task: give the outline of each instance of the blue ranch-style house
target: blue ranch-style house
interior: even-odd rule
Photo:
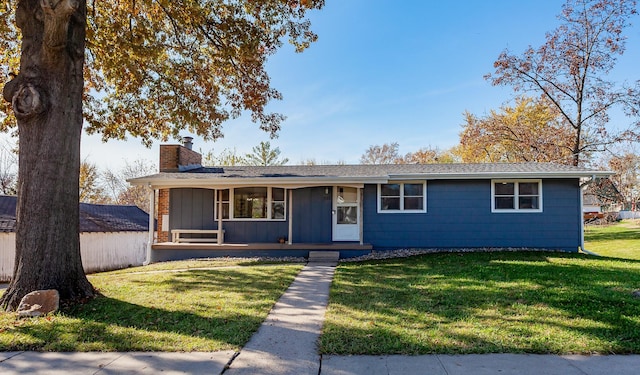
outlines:
[[[339,250],[341,257],[357,256],[376,250],[415,248],[527,248],[562,250],[574,252],[583,247],[582,188],[595,179],[610,176],[610,172],[564,165],[539,163],[357,165],[272,166],[268,167],[244,166],[202,167],[200,156],[188,142],[183,145],[160,145],[160,173],[130,180],[131,184],[149,186],[151,199],[150,218],[154,217],[157,202],[158,232],[154,238],[151,224],[147,262],[205,257],[234,256],[307,256],[310,250]]]

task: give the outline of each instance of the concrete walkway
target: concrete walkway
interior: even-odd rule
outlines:
[[[94,375],[111,374],[219,374],[230,375],[253,374],[372,375],[407,375],[418,374],[451,375],[465,374],[564,375],[640,375],[640,355],[601,356],[504,354],[466,355],[380,356],[320,356],[317,351],[317,341],[320,334],[335,264],[309,263],[301,272],[274,307],[261,327],[239,354],[231,351],[207,353],[198,352],[186,353],[51,353],[29,352],[0,352],[0,374],[6,375],[23,374],[90,374]]]
[[[266,374],[299,375],[318,375],[320,368],[320,358],[317,348],[317,341],[321,332],[325,312],[328,301],[329,291],[336,266],[324,265],[318,265],[309,263],[299,274],[285,293],[276,304],[258,331],[251,339],[231,364],[225,375]]]

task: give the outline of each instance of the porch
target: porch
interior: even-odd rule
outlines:
[[[184,243],[164,242],[152,244],[151,249],[151,262],[156,262],[174,260],[180,260],[196,258],[237,257],[308,257],[310,251],[336,251],[340,253],[340,258],[354,257],[370,253],[373,247],[371,244],[347,243],[295,243],[291,244],[283,243],[225,243],[221,244],[213,243]]]

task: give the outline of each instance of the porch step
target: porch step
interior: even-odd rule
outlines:
[[[340,251],[310,251],[308,259],[309,263],[337,263],[339,259],[340,255]]]

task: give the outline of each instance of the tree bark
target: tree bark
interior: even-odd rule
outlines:
[[[83,119],[82,110],[83,76],[86,20],[86,0],[20,0],[16,10],[16,22],[23,35],[20,73],[3,88],[4,100],[10,101],[18,122],[19,143],[18,205],[16,215],[16,254],[13,278],[0,303],[5,309],[14,310],[25,293],[40,289],[58,289],[62,300],[81,301],[94,296],[94,289],[85,276],[81,261],[79,239],[79,195],[80,141]]]

